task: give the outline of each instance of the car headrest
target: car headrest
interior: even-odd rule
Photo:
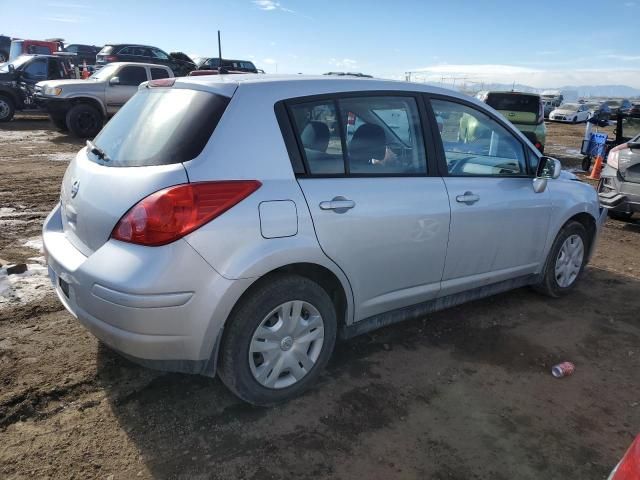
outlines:
[[[381,160],[385,157],[386,143],[386,136],[383,128],[378,125],[366,123],[360,126],[355,132],[349,144],[349,151],[350,157],[354,162],[361,163],[369,163],[373,158]]]
[[[330,132],[328,126],[324,123],[316,121],[310,121],[303,130],[301,134],[301,138],[304,148],[310,149],[322,152],[325,152],[329,144]]]

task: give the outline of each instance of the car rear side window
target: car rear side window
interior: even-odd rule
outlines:
[[[290,109],[295,125],[298,143],[304,154],[308,175],[367,175],[413,175],[426,173],[426,154],[416,99],[409,96],[359,96],[334,100],[291,104]]]
[[[228,98],[213,93],[179,88],[145,88],[132,97],[106,125],[94,140],[94,144],[105,153],[107,159],[102,159],[93,153],[89,153],[89,158],[94,162],[116,167],[123,167],[161,165],[185,162],[193,159],[199,155],[214,131],[229,102]]]
[[[341,140],[335,103],[332,99],[327,101],[304,103],[292,106],[291,111],[296,127],[296,132],[299,144],[304,152],[310,174],[315,175],[335,175],[344,174],[345,170]]]
[[[167,70],[160,68],[151,68],[151,75],[152,79],[156,79],[169,78],[169,74]]]
[[[147,81],[147,75],[145,67],[128,66],[123,68],[118,72],[118,76],[120,81],[120,85],[137,86],[146,81]]]

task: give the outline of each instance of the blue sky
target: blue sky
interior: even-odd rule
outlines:
[[[109,42],[148,43],[168,51],[183,51],[189,55],[217,56],[216,30],[221,29],[223,37],[223,57],[250,59],[269,73],[321,73],[331,70],[360,71],[388,78],[404,78],[404,72],[415,70],[414,79],[451,82],[454,77],[465,77],[468,82],[517,82],[537,87],[549,87],[573,84],[624,84],[640,88],[640,46],[636,39],[640,33],[640,0],[569,0],[507,1],[455,0],[441,1],[419,0],[207,0],[100,0],[44,0],[25,3],[13,0],[0,0],[5,35],[26,38],[63,37],[68,43],[89,43],[99,45]]]

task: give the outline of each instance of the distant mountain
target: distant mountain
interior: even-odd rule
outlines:
[[[623,85],[603,85],[599,86],[569,86],[561,87],[560,90],[577,91],[578,97],[640,97],[640,90],[638,89]]]

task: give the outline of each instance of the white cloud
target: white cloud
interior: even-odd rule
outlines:
[[[640,55],[635,55],[615,54],[609,54],[605,55],[606,58],[610,58],[615,60],[628,61],[640,61]]]
[[[291,13],[295,13],[293,10],[283,7],[280,2],[272,0],[253,0],[253,3],[262,10],[268,11],[279,10]]]
[[[514,82],[538,88],[572,85],[604,85],[608,84],[627,85],[636,88],[640,88],[640,69],[614,69],[610,68],[596,69],[583,68],[567,69],[549,69],[533,68],[511,65],[489,64],[476,64],[456,65],[440,64],[412,70],[416,73],[411,77],[421,81],[438,83],[443,81],[450,85],[455,77],[457,84],[464,83],[496,83],[509,84]]]
[[[273,65],[277,63],[277,60],[276,60],[272,58],[265,58],[261,61],[264,63],[269,65]]]
[[[637,2],[633,1],[627,1],[629,2],[625,2],[624,5],[626,7],[635,7],[637,4]]]
[[[329,60],[329,64],[340,68],[350,69],[357,68],[359,63],[355,60],[349,58],[345,58],[341,59],[332,58],[330,59]]]
[[[86,17],[81,16],[77,15],[72,15],[57,14],[45,17],[40,17],[44,20],[56,22],[69,23],[80,23],[86,20]]]

